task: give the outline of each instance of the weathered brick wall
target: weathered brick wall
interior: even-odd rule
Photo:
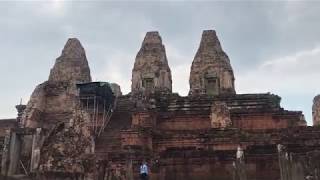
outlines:
[[[274,118],[272,114],[260,114],[256,115],[245,115],[238,117],[234,117],[232,118],[233,126],[238,128],[245,129],[250,129],[254,130],[259,129],[274,129],[287,128],[288,126],[288,120],[285,119],[280,117],[281,118]]]
[[[189,115],[190,116],[185,115],[187,116],[181,116],[173,117],[168,119],[162,120],[157,122],[157,127],[158,129],[167,130],[193,130],[206,129],[210,129],[211,127],[211,123],[209,115],[205,116],[202,117]]]

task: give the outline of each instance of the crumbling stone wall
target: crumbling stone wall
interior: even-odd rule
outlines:
[[[306,153],[300,152],[296,153],[288,151],[286,146],[279,144],[278,147],[279,166],[280,168],[281,180],[319,180],[320,178],[320,151],[316,150],[310,151]]]
[[[83,155],[91,152],[94,147],[92,136],[87,128],[89,118],[82,112],[76,112],[79,108],[77,107],[78,103],[77,97],[78,93],[76,85],[78,83],[91,82],[90,71],[84,49],[79,40],[72,38],[67,41],[61,54],[56,60],[54,65],[50,72],[49,79],[43,83],[37,86],[32,95],[22,116],[22,125],[27,128],[42,128],[46,131],[52,132],[49,136],[41,137],[42,141],[39,145],[38,149],[35,149],[33,153],[36,157],[40,156],[40,165],[38,160],[33,159],[32,170],[38,173],[43,173],[40,179],[45,176],[50,179],[49,174],[56,173],[72,173],[72,176],[79,173],[84,174],[84,169],[88,170],[83,163],[85,161]],[[30,142],[26,136],[23,141],[24,144],[22,149],[29,149],[27,142]],[[44,138],[46,143],[42,144]]]
[[[91,80],[90,71],[84,50],[79,40],[72,38],[67,41],[62,52],[61,56],[57,58],[54,66],[51,70],[49,77],[49,80],[37,86],[32,94],[22,118],[22,122],[25,127],[30,127],[34,128],[39,127],[51,128],[55,123],[63,121],[67,122],[71,115],[76,103],[76,99],[75,98],[77,94],[76,83],[85,82],[90,82]]]
[[[35,127],[37,126],[37,122],[40,121],[41,116],[45,109],[45,90],[44,92],[45,83],[41,83],[43,84],[38,85],[33,92],[28,103],[24,113],[22,117],[22,123],[27,127]]]
[[[92,158],[94,151],[94,140],[93,133],[89,130],[90,118],[89,114],[84,111],[75,110],[69,124],[61,123],[57,125],[46,139],[41,149],[41,156],[39,168],[39,173],[44,175],[49,174],[53,172],[60,172],[68,174],[80,174],[84,175],[89,174],[94,172],[95,167],[91,165],[96,161]]]
[[[231,126],[232,124],[230,116],[230,112],[228,108],[226,103],[217,102],[213,104],[211,108],[211,117],[210,115],[211,121],[211,127],[214,128],[221,128],[223,129]]]

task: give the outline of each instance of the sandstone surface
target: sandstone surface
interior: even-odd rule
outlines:
[[[76,83],[87,82],[91,81],[90,71],[84,49],[79,40],[72,38],[67,41],[62,52],[61,56],[57,58],[54,66],[51,70],[48,81],[38,85],[32,94],[22,117],[23,124],[27,127],[45,127],[54,126],[55,123],[63,121],[67,122],[71,116],[73,110],[75,106],[76,99],[75,98],[77,94]]]
[[[201,95],[203,94],[212,95],[229,94],[230,95],[235,94],[234,81],[234,77],[233,70],[231,66],[230,61],[226,53],[223,51],[218,38],[214,30],[204,30],[202,36],[200,45],[192,63],[189,82],[190,84],[190,88],[189,95]]]
[[[142,45],[136,57],[133,70],[132,71],[132,81],[131,90],[133,94],[148,92],[159,91],[165,91],[172,92],[172,84],[171,71],[169,67],[164,45],[162,44],[162,40],[158,32],[148,32],[145,37],[143,41]]]

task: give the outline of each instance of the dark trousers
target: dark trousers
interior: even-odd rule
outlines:
[[[146,173],[142,173],[141,175],[140,173],[140,180],[148,180],[148,175]]]

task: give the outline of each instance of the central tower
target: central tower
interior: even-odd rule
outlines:
[[[132,79],[131,92],[134,94],[141,94],[150,93],[158,91],[172,92],[172,84],[171,71],[169,67],[164,45],[162,44],[162,40],[158,32],[155,31],[151,32],[147,32],[147,33],[144,39],[141,47],[136,57],[133,70],[132,71]]]
[[[234,77],[233,70],[231,66],[230,61],[226,53],[223,51],[215,31],[213,30],[204,30],[202,36],[200,45],[192,63],[189,84],[190,82],[190,88],[189,95],[218,95],[225,94],[230,95],[235,94],[234,81]]]

